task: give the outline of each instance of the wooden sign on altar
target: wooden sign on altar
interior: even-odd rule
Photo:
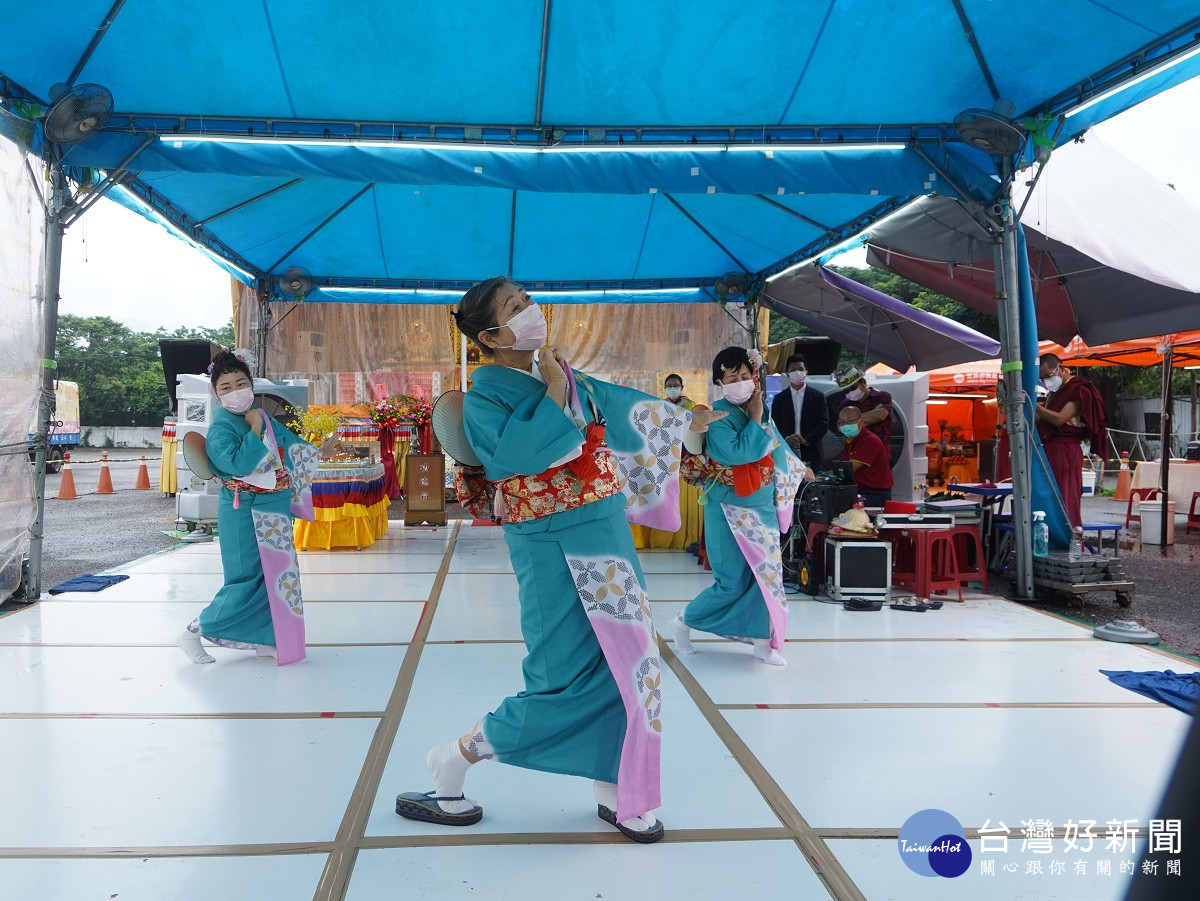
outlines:
[[[404,482],[406,501],[404,519],[405,525],[445,525],[447,521],[445,499],[445,457],[440,454],[408,454]]]

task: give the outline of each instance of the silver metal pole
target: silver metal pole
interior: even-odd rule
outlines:
[[[271,312],[268,306],[267,293],[260,287],[256,287],[256,292],[258,324],[256,347],[257,367],[256,377],[263,379],[267,378],[267,353],[269,333],[271,326]]]
[[[1006,188],[1006,196],[1000,201],[1002,228],[1000,243],[996,245],[994,255],[1002,358],[1006,423],[1010,439],[1013,486],[1012,504],[1014,532],[1015,590],[1019,599],[1031,599],[1034,595],[1032,558],[1031,453],[1025,407],[1026,401],[1021,368],[1009,368],[1007,364],[1021,361],[1016,225],[1011,199],[1011,182]]]
[[[52,419],[55,408],[56,343],[63,235],[62,209],[66,194],[65,180],[56,159],[49,166],[52,191],[47,211],[47,227],[45,239],[45,269],[42,308],[43,315],[42,378],[35,442],[35,486],[36,516],[30,528],[29,568],[25,596],[33,601],[41,596],[45,499],[46,463]]]
[[[1166,554],[1168,546],[1168,524],[1171,519],[1169,501],[1170,459],[1172,454],[1173,422],[1173,387],[1172,378],[1173,352],[1171,344],[1167,344],[1163,356],[1163,385],[1162,394],[1163,410],[1160,421],[1162,446],[1160,473],[1162,512],[1160,526],[1161,546],[1162,552]]]

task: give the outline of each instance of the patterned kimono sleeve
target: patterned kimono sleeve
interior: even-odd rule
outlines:
[[[692,414],[682,407],[632,389],[614,385],[577,373],[576,382],[596,404],[605,421],[605,442],[617,460],[622,492],[626,498],[626,517],[630,522],[667,531],[680,529],[679,484],[683,437],[690,427]]]
[[[299,438],[283,425],[272,419],[273,431],[279,443],[283,463],[289,474],[292,499],[291,510],[294,516],[311,522],[314,518],[314,512],[311,486],[316,474],[321,452],[311,444]]]
[[[209,429],[206,436],[206,452],[215,470],[239,478],[252,474],[265,462],[269,461],[270,455],[264,442],[248,427],[243,434],[232,418],[217,418]]]
[[[552,400],[546,399],[544,388],[528,397],[512,410],[474,390],[468,392],[464,400],[463,421],[468,440],[483,464],[488,478],[496,482],[517,475],[535,475],[543,472],[571,451],[583,444],[583,433]]]
[[[773,423],[771,427],[782,444],[773,451],[773,458],[775,465],[773,480],[775,498],[774,500],[780,532],[787,533],[794,517],[794,500],[807,467],[782,439]]]
[[[736,415],[732,413],[727,417],[711,424],[707,432],[706,453],[715,461],[725,466],[732,466],[756,462],[769,454],[779,443],[771,432],[760,425],[748,420],[743,424],[739,423]]]

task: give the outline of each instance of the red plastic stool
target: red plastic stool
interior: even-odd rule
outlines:
[[[1135,503],[1142,501],[1152,501],[1158,498],[1161,493],[1161,489],[1152,487],[1139,487],[1130,489],[1125,524],[1126,529],[1134,521],[1141,525],[1140,507],[1135,513]]]
[[[1198,501],[1200,501],[1200,492],[1194,492],[1192,498],[1187,518],[1185,529],[1185,535],[1191,532],[1193,528],[1200,530],[1200,516],[1196,511]]]
[[[962,582],[957,562],[954,529],[914,529],[901,531],[899,541],[911,543],[911,548],[905,548],[896,556],[902,561],[900,565],[893,567],[893,584],[913,590],[918,597],[929,598],[935,593],[957,590],[959,602],[965,601],[962,594]]]
[[[928,588],[926,592],[917,591],[920,597],[931,597],[936,593],[957,590],[959,603],[963,603],[962,580],[958,566],[955,545],[955,533],[953,529],[935,531],[929,534],[927,547],[928,555],[921,563],[928,562],[927,570]]]
[[[979,582],[983,592],[988,593],[987,566],[981,536],[981,526],[973,524],[965,524],[952,527],[960,584]],[[970,563],[973,557],[974,565]]]

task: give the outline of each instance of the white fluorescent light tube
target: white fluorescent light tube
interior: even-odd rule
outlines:
[[[990,396],[985,394],[971,393],[954,394],[952,393],[931,393],[928,397],[935,398],[964,399],[985,399]]]
[[[794,152],[868,150],[905,151],[908,142],[859,144],[816,144],[790,145],[775,143],[768,145],[715,145],[591,144],[545,147],[476,143],[472,144],[398,141],[383,138],[371,140],[248,137],[213,135],[189,135],[159,134],[159,141],[166,144],[205,143],[330,147],[354,147],[464,151],[523,154],[608,152],[613,153],[725,153],[729,152],[771,154]]]
[[[388,292],[399,293],[419,293],[425,295],[443,295],[448,298],[461,299],[463,292],[457,291],[448,291],[443,289],[400,287],[367,287],[330,285],[321,287],[321,290],[335,292],[373,294]]]
[[[950,401],[944,400],[931,400],[933,399],[925,401],[929,405],[948,405]]]
[[[553,291],[535,288],[530,292],[532,296],[542,296],[553,297],[557,295],[593,295],[602,296],[613,293],[668,294],[692,292],[702,290],[703,286],[686,286],[677,288],[644,289],[634,288],[621,288]],[[392,292],[400,293],[443,294],[448,297],[461,298],[463,292],[429,288],[395,287],[355,287],[325,286],[323,290],[353,293],[369,293]]]
[[[1130,88],[1173,67],[1182,63],[1200,53],[1200,47],[1196,47],[1183,55],[1151,67],[1134,78],[1113,87],[1090,99],[1082,104],[1067,111],[1064,115],[1069,118]]]

